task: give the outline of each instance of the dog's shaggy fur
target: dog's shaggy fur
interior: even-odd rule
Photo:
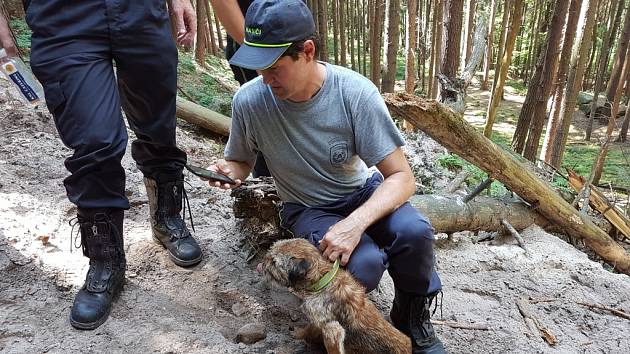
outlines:
[[[364,288],[346,271],[340,268],[336,276],[327,287],[317,293],[311,292],[310,287],[332,269],[332,263],[325,259],[316,248],[303,238],[277,241],[267,253],[262,264],[262,270],[269,281],[287,288],[303,300],[302,309],[310,322],[307,327],[295,331],[296,337],[312,342],[323,341],[328,353],[411,353],[411,340],[386,321],[369,299],[366,297]]]

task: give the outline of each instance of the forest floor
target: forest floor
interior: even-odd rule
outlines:
[[[171,264],[165,251],[151,240],[148,218],[148,206],[141,175],[128,153],[122,161],[127,172],[126,192],[131,204],[124,224],[127,265],[125,288],[106,323],[94,331],[78,331],[69,326],[68,316],[74,295],[83,282],[88,263],[79,249],[73,249],[68,221],[76,215],[76,208],[67,201],[62,182],[67,173],[62,162],[71,153],[58,138],[52,118],[45,108],[24,107],[7,88],[7,81],[0,80],[0,353],[322,353],[322,349],[291,338],[290,329],[305,323],[298,300],[288,293],[270,289],[261,280],[254,268],[261,255],[250,260],[249,248],[243,247],[249,236],[232,212],[229,193],[210,188],[194,176],[186,175],[197,237],[205,256],[202,264],[186,269]],[[443,301],[433,318],[459,324],[487,326],[486,330],[436,325],[436,329],[449,353],[630,353],[630,321],[608,311],[593,309],[579,303],[597,304],[630,312],[630,277],[610,272],[562,239],[533,226],[522,232],[528,252],[512,243],[497,245],[476,241],[468,231],[456,234],[450,241],[440,234],[436,246],[437,266],[443,282]],[[453,176],[435,166],[435,157],[445,150],[430,139],[420,134],[410,136],[406,150],[416,173],[429,174],[436,191]],[[222,155],[222,140],[182,122],[177,131],[178,144],[188,153],[189,160],[205,166]],[[393,295],[391,279],[386,275],[376,291],[369,295],[386,317]],[[548,344],[523,316],[516,304],[520,302],[527,305],[530,314],[558,340],[555,345]],[[259,331],[265,338],[253,344],[237,343],[236,336],[243,326]],[[477,91],[469,99],[471,107],[483,107],[483,94]],[[504,107],[518,110],[521,98],[508,95]]]

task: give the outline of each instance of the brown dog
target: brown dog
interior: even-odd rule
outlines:
[[[310,322],[308,326],[295,332],[296,337],[313,342],[322,340],[329,354],[354,353],[411,353],[411,340],[386,321],[369,299],[366,297],[364,288],[344,269],[339,269],[335,272],[333,264],[326,260],[314,246],[304,239],[279,240],[270,248],[259,268],[270,282],[289,288],[290,291],[303,300],[302,309]],[[319,280],[330,278],[334,272],[335,276],[328,282]],[[316,289],[322,287],[321,291]]]

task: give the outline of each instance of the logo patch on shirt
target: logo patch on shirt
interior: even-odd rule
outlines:
[[[348,159],[348,146],[346,142],[335,142],[330,148],[330,161],[333,166],[338,166],[344,164]]]

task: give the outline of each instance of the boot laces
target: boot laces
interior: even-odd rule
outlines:
[[[189,237],[190,235],[186,226],[186,211],[188,211],[189,220],[190,220],[191,229],[196,232],[194,225],[194,223],[186,188],[184,188],[184,183],[193,188],[187,181],[182,181],[180,201],[182,206],[182,213],[181,218],[182,228],[176,227],[180,229],[179,233],[171,232],[170,235],[170,240],[172,241],[176,239],[180,240]],[[178,186],[177,181],[172,184],[171,192],[173,196],[173,201],[177,201],[178,195]],[[179,223],[179,217],[176,223]],[[178,216],[180,216],[178,212]],[[165,217],[167,216],[163,214]]]
[[[69,220],[69,224],[71,227],[71,235],[70,252],[72,252],[74,248],[82,248],[83,253],[87,256],[87,243],[83,236],[81,232],[81,227],[86,225],[86,224],[90,225],[92,233],[96,237],[99,233],[97,225],[97,221],[104,221],[107,227],[106,234],[110,234],[111,230],[115,230],[118,232],[109,215],[103,212],[104,220],[96,220],[96,216],[93,220],[87,220],[81,216],[77,216]],[[78,239],[79,243],[76,243]]]

